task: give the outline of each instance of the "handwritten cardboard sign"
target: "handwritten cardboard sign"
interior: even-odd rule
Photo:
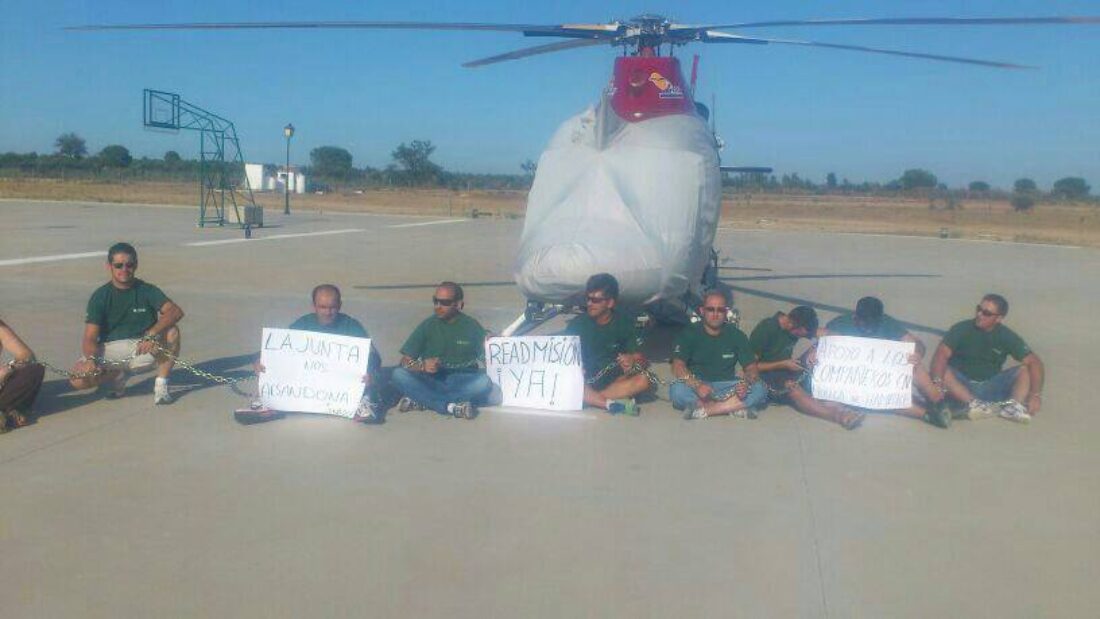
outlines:
[[[813,371],[813,397],[863,408],[881,410],[903,409],[912,406],[912,385],[913,367],[908,361],[915,348],[915,343],[846,336],[827,336],[819,340],[816,353],[817,361]]]
[[[500,387],[503,397],[503,405],[562,411],[582,410],[584,379],[581,358],[580,339],[576,336],[523,336],[490,338],[485,344],[486,371],[490,379]]]
[[[266,370],[259,375],[260,398],[264,406],[275,410],[331,414],[350,418],[354,416],[364,391],[363,377],[367,372],[372,341],[368,339],[296,330],[264,328],[262,332],[261,361]]]

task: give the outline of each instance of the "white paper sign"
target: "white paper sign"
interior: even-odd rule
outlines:
[[[904,409],[912,406],[912,384],[913,366],[907,361],[915,349],[915,343],[846,336],[827,336],[819,340],[816,354],[817,362],[813,371],[813,398],[835,401],[862,408],[882,410]]]
[[[485,344],[486,371],[489,377],[502,391],[504,405],[563,411],[574,411],[583,409],[584,376],[582,366],[580,341],[578,336],[523,336],[519,337],[497,337],[488,339]]]
[[[299,330],[264,328],[262,332],[261,361],[266,370],[259,375],[260,398],[264,406],[274,410],[331,414],[350,418],[354,416],[364,391],[363,377],[367,372],[371,347],[371,339],[328,334]]]

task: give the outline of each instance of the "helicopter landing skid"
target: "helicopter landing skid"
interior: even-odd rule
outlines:
[[[534,301],[528,301],[526,308],[501,334],[506,337],[519,336],[528,333],[547,321],[567,310],[567,306],[555,304],[548,305],[542,302]]]

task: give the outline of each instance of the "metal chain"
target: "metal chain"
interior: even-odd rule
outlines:
[[[82,360],[95,362],[96,368],[83,372],[72,372],[43,361],[34,361],[52,372],[70,379],[80,379],[94,377],[112,369],[124,367],[140,355],[136,351],[124,358],[111,360],[98,356],[83,356]],[[244,381],[251,380],[254,376],[231,378],[208,372],[197,367],[191,362],[180,358],[164,347],[156,339],[146,337],[138,340],[155,342],[153,353],[157,353],[172,360],[175,365],[199,377],[218,384],[233,385]]]
[[[718,402],[726,401],[736,396],[737,386],[722,393],[713,392],[708,398],[709,401]],[[749,382],[742,378],[740,383],[745,385],[746,392],[754,386],[760,379]],[[678,378],[666,383],[670,386],[676,383],[680,383],[689,384],[689,379],[685,378]]]
[[[636,361],[630,368],[623,373],[624,376],[631,376],[639,374],[645,374],[647,378],[653,386],[662,385],[668,385],[669,383],[660,379],[655,373]],[[600,370],[591,378],[585,381],[589,385],[597,383],[609,373],[617,369],[621,369],[617,362],[612,362]]]
[[[441,369],[451,370],[475,368],[479,367],[479,363],[476,358],[466,362],[460,363],[445,363],[441,361],[439,365]],[[414,359],[411,358],[406,361],[402,362],[402,366],[411,370],[422,371],[425,366],[425,360],[419,357]]]

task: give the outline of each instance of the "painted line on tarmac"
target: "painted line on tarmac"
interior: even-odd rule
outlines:
[[[470,221],[469,219],[447,219],[445,220],[436,220],[425,222],[421,222],[389,225],[388,228],[405,228],[455,223]]]
[[[593,415],[576,412],[554,411],[513,407],[484,407],[484,411],[494,414],[502,414],[558,418],[588,420],[595,420],[597,417]]]
[[[239,243],[246,243],[262,241],[282,240],[292,238],[297,238],[362,232],[366,230],[358,228],[344,229],[302,233],[296,233],[275,235],[262,237],[255,237],[250,239],[242,238],[225,239],[212,241],[205,241],[186,243],[183,246],[194,247],[199,247]]]
[[[93,257],[104,257],[105,251],[96,251],[94,252],[89,252],[65,254],[40,256],[16,259],[0,260],[0,266],[13,266],[36,263],[78,259]]]

